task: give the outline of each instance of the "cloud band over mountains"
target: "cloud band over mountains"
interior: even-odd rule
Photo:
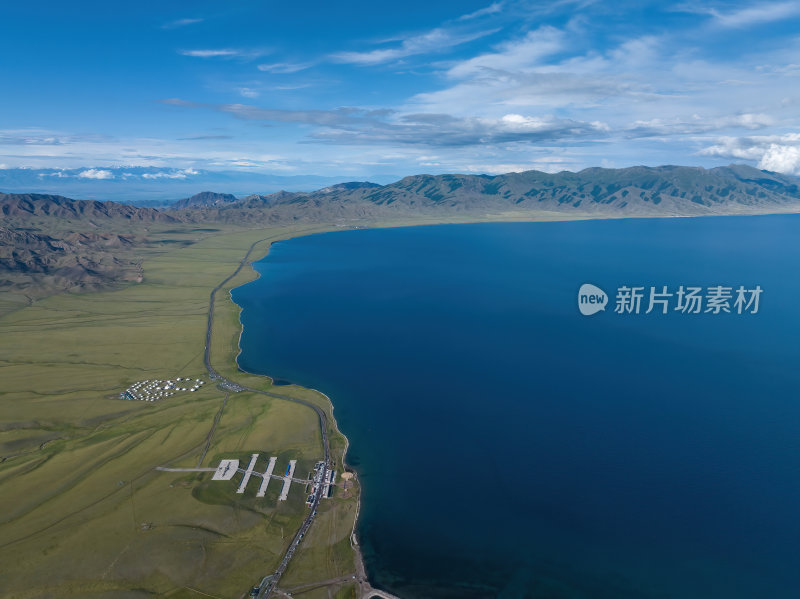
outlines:
[[[350,11],[353,7],[325,5],[303,19],[298,8],[285,7],[283,20],[252,7],[242,7],[224,16],[210,13],[168,14],[151,23],[146,46],[151,63],[110,72],[99,60],[96,88],[61,94],[51,113],[61,119],[58,127],[15,116],[0,133],[0,163],[8,166],[63,167],[103,170],[123,165],[213,169],[262,169],[296,172],[309,168],[326,175],[345,172],[362,179],[380,173],[442,172],[534,168],[546,169],[676,163],[712,166],[731,160],[800,175],[797,136],[800,132],[800,38],[796,35],[800,14],[797,3],[787,1],[662,3],[653,0],[606,2],[591,0],[559,0],[549,3],[520,0],[438,4],[435,12],[400,6],[389,19]],[[28,115],[22,95],[10,94],[10,115]],[[90,87],[90,64],[84,64],[77,80]],[[121,92],[131,79],[138,87]]]

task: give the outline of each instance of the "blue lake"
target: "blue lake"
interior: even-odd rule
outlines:
[[[348,461],[358,470],[364,491],[359,534],[372,583],[405,597],[680,598],[800,598],[800,313],[800,215],[453,225],[334,232],[276,243],[266,258],[254,265],[262,277],[233,291],[234,300],[243,307],[240,368],[323,390],[332,398],[340,428],[352,441]],[[763,288],[758,314],[654,312],[625,315],[614,312],[616,291],[624,285],[676,289],[681,285]],[[579,314],[577,288],[588,281],[609,293],[609,308],[591,317]]]

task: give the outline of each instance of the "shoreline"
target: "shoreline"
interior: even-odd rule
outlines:
[[[186,246],[170,246],[147,258],[145,282],[120,288],[59,294],[37,301],[33,309],[6,313],[0,320],[9,345],[19,348],[4,367],[7,440],[19,440],[22,450],[4,451],[13,457],[1,464],[3,476],[18,478],[21,491],[5,496],[5,504],[21,514],[2,528],[10,543],[0,557],[21,563],[0,585],[12,594],[41,592],[65,582],[60,594],[76,599],[92,593],[98,573],[107,572],[105,581],[121,591],[130,590],[124,571],[108,570],[106,555],[119,554],[132,539],[153,548],[126,554],[125,567],[139,569],[138,587],[160,596],[177,590],[183,580],[172,573],[189,572],[199,588],[220,597],[239,597],[245,582],[274,570],[287,541],[280,522],[259,519],[253,531],[224,516],[215,503],[193,502],[178,475],[154,474],[148,468],[174,461],[175,466],[193,466],[211,437],[220,454],[236,452],[242,447],[288,449],[297,445],[310,460],[319,454],[320,426],[308,411],[253,393],[231,395],[223,414],[230,426],[214,427],[212,419],[226,401],[214,386],[206,385],[207,391],[148,406],[115,402],[118,391],[133,381],[204,373],[203,342],[209,310],[209,291],[226,281],[216,293],[211,358],[221,375],[254,388],[307,400],[326,414],[324,430],[332,443],[329,465],[349,462],[349,446],[364,459],[371,456],[359,450],[361,420],[372,420],[372,415],[346,410],[348,387],[330,386],[323,366],[299,363],[294,379],[331,392],[337,401],[301,387],[269,387],[269,380],[237,371],[235,358],[244,339],[236,303],[225,301],[231,291],[258,276],[247,265],[273,250],[260,269],[263,280],[235,292],[245,301],[262,285],[282,295],[284,284],[273,268],[292,267],[293,245],[269,247],[271,243],[334,228],[301,224],[288,227],[223,228]],[[352,574],[357,560],[373,559],[371,579],[407,597],[439,579],[419,580],[422,570],[410,566],[403,574],[392,557],[404,558],[390,529],[373,528],[389,514],[365,464],[357,460],[353,469],[369,477],[340,483],[333,500],[322,508],[280,588],[327,584],[328,588],[308,592],[309,596],[345,595],[351,599],[361,592]],[[150,560],[154,552],[174,545],[174,528],[152,524],[192,525],[211,521],[229,540],[201,563],[191,551],[167,552],[159,564]],[[683,227],[791,233],[796,214],[771,219],[719,220]],[[58,464],[88,455],[100,457],[106,447],[121,451],[115,460],[97,462],[97,468],[64,470]],[[302,320],[286,320],[288,313],[261,314],[268,323],[275,318],[298,331],[291,338],[301,345],[309,341]],[[560,224],[562,240],[579,230],[589,233],[605,225]],[[422,564],[440,572],[449,556],[430,547],[430,558]],[[427,230],[431,234],[481,235],[481,227]],[[670,221],[615,225],[632,232],[639,228],[669,229]],[[281,356],[283,340],[251,330],[247,334],[261,338]],[[186,528],[187,540],[201,545],[207,541],[205,529]],[[265,360],[262,368],[256,355],[251,366],[266,374],[277,374],[278,363]],[[92,504],[100,498],[109,510],[88,510],[75,519],[74,508]],[[297,240],[300,245],[326,246],[342,236]],[[306,513],[298,500],[291,510],[288,532]],[[385,234],[375,231],[346,237],[379,243]],[[345,420],[341,427],[331,422],[331,410],[338,406]],[[399,443],[410,429],[400,421],[393,427]],[[418,512],[434,518],[429,501],[422,497]],[[32,472],[13,470],[40,458],[44,461]],[[46,498],[55,480],[64,486],[52,502]],[[52,536],[36,533],[42,526],[60,522]],[[554,231],[554,227],[529,227],[531,236]],[[32,572],[50,570],[47,581],[31,578]],[[97,495],[111,480],[125,483]],[[308,273],[304,288],[318,288]],[[338,431],[339,427],[357,436],[354,442]],[[103,542],[104,552],[90,551],[97,542]],[[261,241],[244,260],[247,248],[257,240]],[[357,378],[367,374],[355,361]],[[426,233],[425,229],[409,229],[411,236]],[[76,355],[66,355],[62,348],[72,346]],[[137,508],[133,521],[127,506]],[[200,466],[211,466],[212,454]]]
[[[238,310],[239,330],[235,352],[232,361],[237,371],[252,376],[269,379],[271,386],[275,386],[275,378],[269,375],[250,372],[240,367],[238,360],[242,353],[241,341],[244,330],[244,324],[241,319],[243,308],[233,300],[233,290],[259,279],[262,275],[253,266],[254,262],[260,261],[267,257],[274,243],[312,235],[362,229],[399,228],[421,226],[439,226],[443,225],[538,222],[570,222],[594,220],[662,219],[667,218],[698,218],[716,216],[765,216],[791,214],[798,214],[796,210],[777,213],[769,212],[684,215],[660,215],[624,216],[584,215],[571,217],[565,214],[563,218],[547,215],[516,218],[496,218],[489,217],[477,220],[420,222],[372,223],[361,226],[338,227],[324,226],[270,241],[263,254],[256,258],[247,262],[253,277],[233,287],[228,288],[228,297],[232,305]],[[361,512],[361,499],[360,480],[356,469],[348,465],[346,459],[350,443],[349,439],[340,429],[334,414],[335,405],[327,394],[317,389],[289,381],[287,385],[314,392],[324,397],[329,408],[332,430],[343,438],[345,443],[341,458],[342,472],[352,472],[359,485],[355,514],[349,539],[353,557],[359,599],[369,599],[373,597],[382,597],[386,599],[401,599],[394,595],[373,587],[369,581],[363,556],[357,537],[357,528]]]
[[[366,571],[366,567],[357,537],[357,529],[361,508],[361,499],[360,480],[354,467],[348,465],[346,459],[350,444],[349,438],[340,430],[337,419],[334,414],[335,406],[329,395],[319,390],[292,382],[289,385],[315,392],[324,397],[328,405],[332,429],[343,438],[345,444],[341,457],[341,465],[342,471],[352,473],[359,486],[356,501],[356,511],[351,532],[349,536],[350,545],[353,555],[355,578],[358,590],[358,598],[363,599],[378,596],[388,599],[401,599],[390,593],[374,588],[369,581]],[[314,234],[329,233],[337,230],[323,230],[315,231],[269,242],[264,254],[258,258],[248,262],[251,272],[255,274],[254,278],[228,289],[228,298],[233,306],[238,310],[239,334],[237,341],[237,352],[232,361],[238,371],[248,375],[264,378],[270,380],[270,386],[275,386],[275,379],[269,375],[251,372],[243,369],[239,364],[238,359],[242,352],[241,341],[244,330],[244,324],[241,319],[243,308],[233,300],[233,290],[259,279],[262,275],[253,267],[253,263],[264,259],[268,254],[274,243]]]

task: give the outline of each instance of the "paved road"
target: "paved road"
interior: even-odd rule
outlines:
[[[320,424],[324,454],[323,481],[327,475],[330,465],[330,448],[328,436],[328,425],[326,413],[318,406],[310,402],[285,395],[269,392],[244,386],[219,374],[213,367],[210,360],[210,346],[212,337],[215,300],[216,293],[235,277],[248,262],[250,256],[256,246],[267,239],[257,240],[252,244],[234,272],[215,287],[210,293],[204,361],[206,368],[211,379],[223,384],[226,388],[247,391],[303,405],[313,410],[317,414]],[[275,589],[282,575],[288,566],[300,543],[313,522],[325,485],[318,485],[311,504],[309,512],[302,525],[289,545],[284,556],[276,570],[262,587],[258,597],[263,599],[269,596]]]
[[[163,467],[159,466],[154,469],[161,471],[172,472],[214,472],[218,469],[214,468],[179,468]]]
[[[398,597],[384,591],[379,590],[372,588],[367,594],[362,596],[364,598],[375,599],[373,598],[390,599],[399,599]]]

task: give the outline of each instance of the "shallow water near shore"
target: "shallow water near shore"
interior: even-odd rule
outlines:
[[[241,368],[319,389],[331,397],[340,429],[351,440],[347,460],[358,470],[363,490],[359,536],[372,583],[404,597],[693,598],[800,597],[796,563],[800,550],[800,315],[800,216],[785,215],[680,219],[605,220],[557,223],[501,223],[342,231],[276,242],[265,259],[254,264],[261,278],[232,291],[242,309]],[[615,314],[616,289],[624,285],[676,289],[680,285],[763,287],[758,314]],[[587,281],[605,290],[612,305],[592,317],[579,314],[577,289]]]

